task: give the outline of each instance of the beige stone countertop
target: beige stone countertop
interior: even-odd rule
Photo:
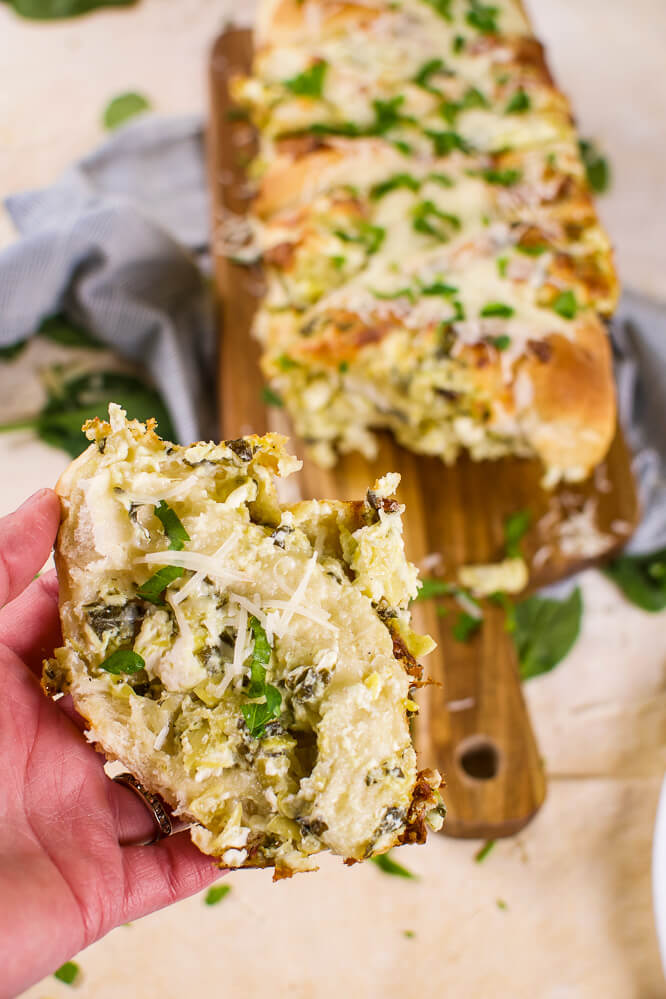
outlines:
[[[548,800],[535,820],[516,838],[499,842],[481,865],[473,859],[479,844],[433,836],[427,846],[403,848],[398,858],[420,877],[416,881],[387,877],[371,864],[346,868],[336,859],[324,858],[320,872],[272,885],[270,872],[239,871],[229,876],[232,893],[212,909],[199,896],[114,932],[78,957],[83,979],[74,991],[51,977],[27,992],[28,999],[54,999],[75,994],[83,999],[171,999],[211,995],[247,999],[268,995],[298,999],[430,999],[655,999],[666,994],[653,927],[650,882],[650,848],[659,787],[666,764],[666,632],[663,615],[648,615],[624,602],[610,583],[594,571],[582,576],[585,612],[581,637],[564,663],[551,673],[528,682],[525,691],[550,779]],[[103,140],[100,113],[113,96],[132,89],[145,94],[159,112],[205,111],[206,52],[235,5],[229,0],[143,0],[134,7],[107,11],[73,21],[48,23],[22,21],[0,3],[0,195],[51,182],[68,164]],[[582,134],[596,139],[611,161],[614,186],[598,205],[616,245],[623,282],[666,301],[666,75],[664,71],[666,4],[661,0],[527,0],[538,34],[546,43],[558,83],[572,99]],[[0,438],[0,512],[7,512],[33,490],[55,481],[67,458],[19,433]],[[24,403],[39,387],[27,376],[13,391]],[[0,246],[14,238],[7,217],[0,219]],[[28,351],[58,351],[52,346],[33,344]],[[242,20],[251,20],[253,4],[242,7]]]

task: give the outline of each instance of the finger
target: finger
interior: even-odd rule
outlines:
[[[218,880],[222,874],[211,858],[201,853],[191,841],[189,833],[185,831],[151,846],[128,846],[121,849],[126,887],[123,905],[122,922],[135,919],[194,894]]]
[[[109,780],[108,796],[117,831],[118,841],[121,845],[127,845],[145,843],[153,837],[156,831],[156,822],[148,808],[138,795],[124,785]]]
[[[57,601],[58,585],[55,571],[50,571],[32,582],[23,592],[0,611],[0,642],[12,650],[36,675],[41,675],[42,661],[50,656],[56,646],[60,644],[61,636]]]
[[[60,501],[54,490],[44,489],[34,494],[15,512],[0,520],[0,608],[20,594],[46,561],[55,540],[60,520]]]

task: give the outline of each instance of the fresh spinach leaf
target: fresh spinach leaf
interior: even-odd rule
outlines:
[[[145,668],[145,661],[139,654],[127,649],[118,649],[109,656],[100,664],[100,668],[114,675],[134,674]]]
[[[421,579],[421,585],[417,595],[413,601],[417,601],[429,599],[450,594],[453,588],[452,584],[441,580],[429,578]]]
[[[370,858],[373,863],[385,874],[414,880],[418,880],[417,876],[392,858],[389,852],[375,856]]]
[[[227,884],[215,885],[209,888],[204,899],[204,903],[208,906],[212,906],[218,904],[231,892],[231,886]]]
[[[250,625],[254,639],[254,643],[250,668],[250,684],[245,694],[256,703],[241,705],[241,711],[251,735],[256,738],[263,738],[266,724],[280,715],[282,699],[280,691],[274,686],[266,682],[266,667],[270,661],[271,648],[264,630],[260,623],[255,617],[250,616]],[[263,697],[264,701],[257,701]]]
[[[529,95],[521,89],[515,92],[510,99],[505,109],[505,113],[523,113],[529,110],[531,106],[531,100]]]
[[[186,541],[190,541],[190,537],[176,513],[164,500],[161,500],[154,510],[156,516],[160,521],[169,540],[169,550],[182,550]]]
[[[80,972],[80,966],[75,962],[69,961],[66,962],[53,973],[56,979],[68,985],[73,985],[78,977]]]
[[[458,616],[452,628],[452,635],[457,641],[465,643],[469,641],[478,632],[482,625],[482,618],[471,615],[464,610]]]
[[[184,573],[184,569],[176,566],[165,566],[157,571],[144,583],[139,587],[137,592],[139,597],[152,603],[159,604],[163,604],[162,595],[165,589],[175,580],[182,577]]]
[[[608,564],[604,572],[621,590],[627,599],[644,610],[651,612],[658,612],[666,609],[666,547],[653,553],[642,555],[621,555]]]
[[[573,291],[569,289],[565,291],[560,292],[552,303],[552,308],[557,314],[566,319],[574,319],[578,310],[578,305]]]
[[[324,61],[319,61],[301,73],[291,78],[284,81],[284,86],[295,95],[300,96],[306,96],[316,98],[322,98],[323,90],[328,64]]]
[[[112,99],[105,109],[103,115],[103,125],[110,130],[115,129],[137,114],[150,109],[151,105],[147,98],[140,94],[131,92],[119,95]]]
[[[97,9],[118,6],[133,6],[138,0],[5,0],[14,10],[18,14],[24,18],[38,20],[53,20],[74,17],[85,14]]]
[[[583,607],[580,588],[576,588],[568,598],[562,601],[535,595],[515,604],[515,627],[513,635],[518,655],[521,678],[525,680],[552,670],[568,653],[573,646],[579,634]]]

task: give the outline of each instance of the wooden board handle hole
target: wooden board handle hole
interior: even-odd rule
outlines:
[[[473,781],[489,781],[498,777],[502,767],[502,754],[492,739],[484,735],[473,735],[461,741],[456,750],[456,763],[464,778]]]

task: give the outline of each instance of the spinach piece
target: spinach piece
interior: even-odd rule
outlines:
[[[452,589],[452,584],[437,579],[427,578],[421,581],[421,586],[416,596],[412,602],[446,595],[450,593]]]
[[[250,666],[250,684],[246,692],[247,696],[254,700],[264,697],[264,701],[241,706],[241,711],[251,735],[255,738],[262,738],[265,734],[266,724],[280,715],[282,697],[280,691],[274,686],[266,682],[266,667],[270,661],[271,649],[265,632],[260,623],[255,617],[250,616],[250,625],[254,638],[254,644]]]
[[[53,973],[56,979],[68,985],[74,984],[80,972],[80,966],[75,962],[70,961],[66,962]]]
[[[513,635],[518,655],[521,679],[525,680],[552,670],[568,653],[573,646],[579,634],[583,607],[580,588],[576,588],[568,598],[563,601],[535,596],[515,604],[515,627]]]
[[[175,566],[165,566],[156,572],[140,586],[137,592],[139,597],[152,603],[159,605],[164,603],[162,596],[165,589],[175,580],[182,577],[184,573],[184,568]]]
[[[109,402],[118,402],[127,412],[129,417],[144,421],[152,417],[157,420],[164,436],[171,439],[176,435],[168,413],[157,392],[135,376],[117,372],[93,372],[62,379],[55,387],[51,388],[45,405],[37,416],[0,425],[0,432],[27,429],[33,429],[44,443],[63,449],[74,459],[88,446],[80,428],[84,422],[95,417],[107,418]]]
[[[262,401],[267,405],[278,407],[283,407],[284,403],[282,397],[268,385],[262,387]]]
[[[502,334],[491,338],[491,343],[498,351],[502,351],[507,350],[511,343],[511,338],[506,334]]]
[[[99,668],[114,675],[129,675],[137,673],[145,668],[145,661],[140,655],[131,650],[125,649],[118,649],[99,664]]]
[[[609,563],[603,572],[618,586],[629,601],[648,612],[658,612],[666,609],[666,547],[650,554],[640,555],[621,555]]]
[[[566,319],[574,319],[578,310],[578,304],[573,291],[570,289],[559,293],[553,302],[551,307],[557,314]]]
[[[422,66],[412,81],[422,88],[431,93],[441,96],[441,91],[432,85],[431,81],[431,77],[438,74],[451,75],[442,59],[436,58],[428,61]]]
[[[504,303],[494,302],[496,303],[488,303],[481,309],[480,314],[481,317],[492,317],[509,318],[514,315],[515,310],[510,306]]]
[[[609,164],[607,158],[602,154],[591,140],[581,139],[579,143],[580,152],[585,168],[587,180],[590,188],[597,194],[603,193],[609,188],[611,177]]]
[[[414,192],[418,191],[420,186],[419,180],[406,173],[402,173],[391,176],[384,181],[376,184],[370,189],[370,196],[373,200],[377,200],[383,197],[387,194],[399,188],[406,188]]]
[[[204,899],[204,903],[209,906],[212,906],[217,904],[225,898],[231,892],[231,886],[227,884],[215,885],[209,888]]]
[[[430,138],[433,143],[434,151],[437,156],[445,156],[457,149],[464,153],[471,153],[471,146],[464,138],[454,131],[446,131],[440,132],[436,131],[426,130],[425,134]]]
[[[284,81],[284,86],[295,95],[300,96],[306,96],[316,98],[322,98],[325,78],[328,67],[327,62],[322,60],[313,64],[313,65],[301,73],[291,78]]]
[[[384,874],[401,877],[407,879],[418,880],[417,876],[406,868],[392,859],[389,852],[369,858]]]
[[[505,113],[523,113],[529,110],[531,106],[531,100],[528,94],[522,90],[517,90],[512,96],[505,109]]]
[[[522,510],[514,513],[505,518],[504,523],[505,555],[509,558],[516,558],[521,556],[520,543],[529,528],[531,520],[531,515],[529,510]]]
[[[137,0],[5,0],[14,10],[17,14],[27,19],[42,20],[53,20],[79,16],[101,8],[120,6],[133,6]]]
[[[482,624],[482,618],[473,616],[464,611],[458,615],[452,630],[452,635],[457,641],[467,643],[478,632]]]
[[[102,120],[106,129],[112,130],[123,124],[132,117],[151,108],[150,102],[142,95],[132,92],[119,95],[112,99],[104,110]]]
[[[499,8],[494,6],[486,5],[476,0],[471,0],[471,9],[466,16],[466,22],[480,32],[486,34],[499,34],[499,29],[496,20],[499,14]]]
[[[174,510],[162,499],[154,510],[156,516],[162,524],[166,535],[169,539],[169,550],[182,550],[186,541],[190,541],[190,537]]]
[[[424,0],[435,12],[447,21],[453,21],[453,16],[451,10],[451,4],[452,0]]]

